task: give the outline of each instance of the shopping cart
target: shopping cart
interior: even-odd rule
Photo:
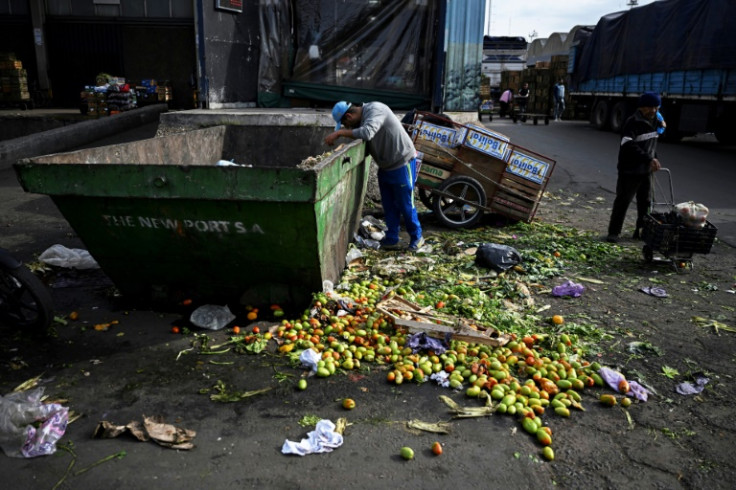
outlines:
[[[709,254],[717,234],[717,228],[706,220],[704,226],[696,228],[685,225],[680,215],[675,209],[674,192],[670,170],[662,167],[652,178],[652,199],[649,213],[645,215],[642,231],[642,237],[644,241],[643,252],[644,259],[648,262],[670,262],[677,272],[686,272],[692,270],[693,266],[692,258],[694,253]],[[669,182],[669,196],[659,186],[657,175],[666,175]],[[664,201],[657,202],[656,198],[659,193]]]

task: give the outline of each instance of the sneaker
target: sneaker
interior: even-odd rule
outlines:
[[[423,237],[419,237],[418,239],[412,241],[409,246],[407,250],[415,252],[417,251],[424,245],[425,241]]]
[[[380,248],[386,250],[395,250],[399,248],[399,242],[398,240],[394,241],[390,241],[385,238],[380,241]]]
[[[610,243],[617,243],[619,242],[619,238],[618,235],[609,235],[606,237],[606,241]]]

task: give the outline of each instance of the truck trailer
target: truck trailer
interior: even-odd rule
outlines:
[[[568,56],[569,93],[570,101],[577,113],[589,114],[591,123],[601,130],[620,131],[626,118],[634,112],[638,97],[645,92],[657,92],[662,98],[661,112],[667,123],[665,138],[674,141],[700,133],[714,133],[720,143],[736,144],[736,34],[728,28],[736,17],[736,0],[660,0],[647,5],[603,16],[592,31],[580,30]]]

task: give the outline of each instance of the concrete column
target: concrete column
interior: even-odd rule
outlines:
[[[29,0],[29,4],[34,38],[36,65],[38,76],[39,89],[43,91],[49,92],[50,84],[48,73],[47,52],[44,26],[45,20],[45,11],[44,0]]]

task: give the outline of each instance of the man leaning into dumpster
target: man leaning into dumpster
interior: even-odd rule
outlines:
[[[637,219],[633,239],[639,239],[645,216],[649,210],[650,204],[651,175],[661,168],[656,152],[656,145],[658,136],[657,127],[657,113],[662,101],[657,93],[645,93],[639,98],[637,111],[624,122],[618,157],[618,178],[616,188],[616,194],[609,223],[607,241],[615,243],[619,240],[628,206],[635,196],[637,203]]]
[[[354,103],[340,101],[333,106],[332,116],[336,123],[336,129],[324,139],[327,145],[333,145],[338,138],[342,137],[365,140],[368,152],[378,165],[378,181],[387,229],[386,235],[381,242],[381,249],[395,249],[399,247],[399,236],[400,222],[402,215],[410,238],[409,250],[416,251],[423,245],[424,241],[414,202],[414,187],[416,180],[416,150],[410,137],[398,118],[389,107],[380,102]]]

